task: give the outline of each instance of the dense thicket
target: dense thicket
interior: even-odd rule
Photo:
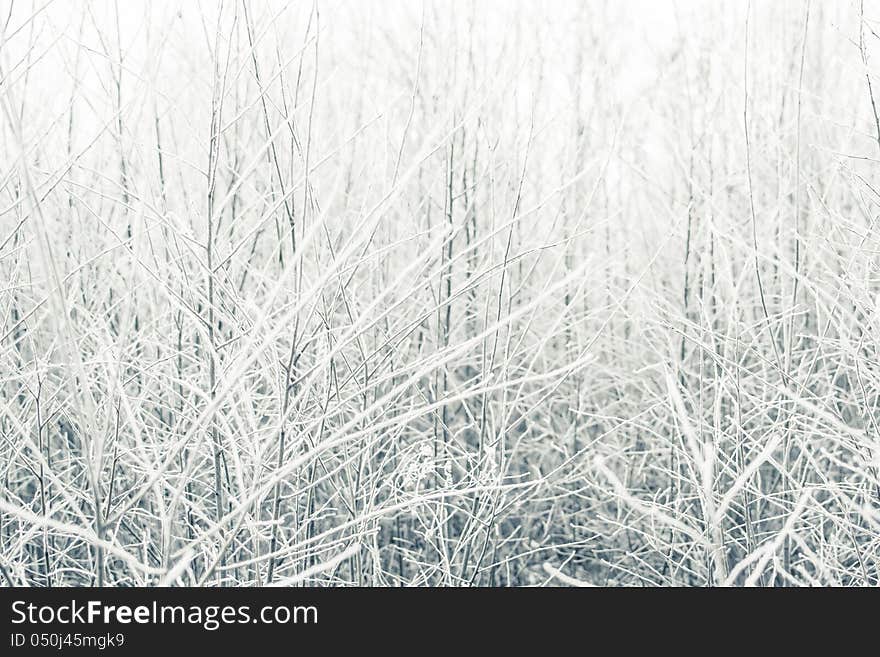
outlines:
[[[878,209],[880,6],[856,2],[690,3],[489,3],[252,3],[6,4],[0,20],[0,561],[6,583],[38,585],[267,584],[388,585],[661,584],[880,584],[880,361],[878,357]]]

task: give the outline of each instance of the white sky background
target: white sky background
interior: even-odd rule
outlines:
[[[453,16],[458,28],[450,31],[429,16],[427,30],[445,38],[454,33],[457,42],[446,44],[450,51],[462,49],[464,39],[475,38],[483,44],[501,43],[519,28],[524,45],[518,54],[522,59],[540,52],[551,60],[575,56],[576,43],[571,42],[568,28],[581,6],[585,8],[590,28],[608,48],[603,61],[613,76],[609,88],[615,100],[628,104],[648,96],[666,67],[670,56],[684,41],[691,57],[700,45],[728,57],[731,71],[742,73],[742,28],[748,3],[744,0],[640,0],[573,2],[505,2],[494,0],[475,3],[479,24],[470,37],[467,16],[474,8],[467,2],[428,3],[445,22]],[[130,2],[118,3],[122,45],[127,71],[168,94],[178,85],[200,79],[207,88],[212,72],[206,66],[206,45],[212,37],[215,2]],[[346,85],[360,80],[358,67],[373,56],[387,67],[406,69],[414,66],[421,3],[408,0],[395,2],[331,1],[321,1],[324,51],[333,53],[333,73]],[[68,99],[60,91],[71,84],[70,74],[84,3],[48,3],[35,40],[47,46],[44,63],[34,67],[29,86],[43,86],[50,105],[63,107]],[[289,44],[286,54],[293,54],[301,41],[311,2],[256,3],[251,10],[258,21],[277,15],[276,36]],[[112,40],[117,25],[113,1],[88,3],[90,14],[85,20],[84,46],[98,57],[105,44],[115,52],[116,44]],[[801,14],[804,0],[758,1],[752,2],[753,29],[775,36],[797,30],[797,25],[773,25],[775,16]],[[841,30],[841,38],[855,38],[852,24],[840,27],[840,18],[854,18],[857,0],[830,3],[813,1],[815,17],[818,6],[829,17],[824,28]],[[9,67],[29,44],[31,36],[24,29],[7,46],[5,67]],[[396,61],[382,61],[383,55],[369,52],[379,41],[399,42]],[[15,2],[10,26],[34,12],[31,3]],[[101,83],[88,76],[105,77],[95,57],[86,66],[84,83]],[[755,38],[753,60],[767,63],[768,47]],[[875,0],[866,3],[866,16],[880,16],[879,3]],[[94,36],[93,21],[110,41],[103,45]],[[525,91],[532,91],[533,81],[525,77],[519,81]],[[560,91],[571,80],[556,80]],[[161,43],[161,60],[155,55]],[[597,72],[587,68],[587,77]]]
[[[731,158],[742,161],[743,42],[747,2],[651,0],[510,3],[498,1],[426,3],[425,53],[419,91],[439,99],[433,115],[417,105],[406,155],[411,158],[454,108],[474,105],[483,90],[491,100],[482,110],[487,141],[499,139],[510,171],[515,171],[524,151],[532,105],[541,148],[535,149],[526,192],[537,198],[574,172],[573,127],[578,119],[599,113],[587,136],[589,156],[598,167],[620,130],[616,147],[621,157],[609,163],[607,187],[681,186],[688,130],[703,133]],[[41,153],[41,164],[59,166],[66,156],[66,117],[76,78],[76,147],[84,147],[114,115],[115,88],[111,73],[119,45],[123,51],[122,96],[125,125],[148,171],[153,107],[176,133],[176,157],[192,170],[203,165],[213,71],[209,51],[218,4],[186,2],[54,3],[44,10],[33,31],[20,30],[4,48],[3,61],[16,100],[24,99],[25,131],[33,138],[47,130],[56,146]],[[381,115],[363,134],[370,158],[339,151],[324,186],[336,187],[350,157],[369,187],[378,191],[387,185],[408,109],[417,57],[421,2],[321,1],[321,34],[314,141],[317,153],[331,153],[365,122]],[[803,93],[811,101],[803,116],[807,146],[811,129],[832,135],[840,152],[858,151],[846,126],[854,122],[866,136],[871,132],[857,45],[858,2],[814,2]],[[781,117],[786,126],[793,120],[782,99],[796,86],[796,56],[801,40],[804,0],[753,1],[751,12],[750,76],[757,168],[761,176],[766,143],[759,136]],[[275,74],[278,55],[285,61],[288,88],[297,74],[311,3],[250,3],[260,37],[259,55],[266,77]],[[626,200],[652,206],[622,213],[646,231],[668,227],[667,209],[653,210],[670,200],[629,192]],[[7,34],[33,12],[31,4],[15,3]],[[576,109],[573,71],[577,57],[581,56],[581,110]],[[107,138],[92,147],[109,161],[114,159],[115,141]],[[476,51],[473,75],[453,58],[465,58],[471,43]],[[313,43],[304,50],[304,80],[311,80]],[[868,19],[880,15],[877,1],[865,3]],[[301,101],[297,116],[304,121],[308,109]],[[249,61],[234,63],[245,77]],[[724,183],[742,185],[740,173]],[[120,43],[114,43],[118,8]],[[444,102],[449,83],[457,92]],[[843,125],[838,140],[834,121]]]

